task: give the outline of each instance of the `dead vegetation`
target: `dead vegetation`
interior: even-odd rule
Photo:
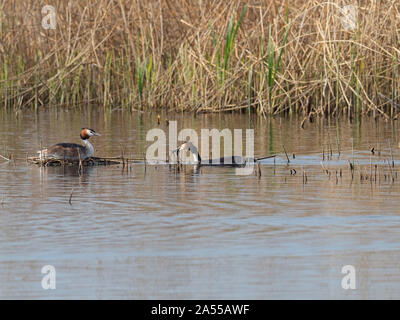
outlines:
[[[92,105],[108,110],[123,109],[145,111],[159,109],[170,111],[210,112],[231,111],[256,112],[261,116],[298,113],[311,121],[315,115],[350,116],[365,114],[397,119],[400,113],[399,86],[399,60],[400,4],[399,0],[354,1],[355,21],[345,13],[348,1],[307,1],[303,0],[283,1],[229,1],[139,0],[23,1],[0,0],[0,104],[6,109],[70,107],[75,108]],[[56,10],[56,30],[44,30],[41,25],[43,15],[40,11],[44,5],[53,5]]]

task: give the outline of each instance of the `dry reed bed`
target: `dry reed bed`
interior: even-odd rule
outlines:
[[[400,112],[399,56],[400,4],[399,0],[345,1],[296,0],[290,1],[214,1],[160,0],[140,1],[136,0],[24,1],[0,0],[0,106],[17,110],[25,107],[56,106],[80,107],[95,104],[111,110],[118,108],[145,111],[152,110],[210,112],[238,110],[257,113],[262,116],[285,113],[301,113],[307,117],[323,114],[338,116],[344,114],[351,116],[364,113],[383,116],[387,118],[397,118]],[[41,27],[41,7],[49,4],[57,8],[56,30],[46,30]],[[357,24],[354,30],[344,28],[342,24],[343,15],[340,8],[350,4],[357,6]]]

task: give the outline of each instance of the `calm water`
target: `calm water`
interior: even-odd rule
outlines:
[[[142,116],[118,112],[106,113],[94,111],[41,111],[37,113],[0,113],[0,155],[12,154],[16,161],[9,163],[0,159],[0,298],[69,299],[206,299],[307,299],[311,298],[352,299],[400,298],[400,180],[391,183],[384,159],[390,157],[389,143],[392,147],[394,159],[400,159],[398,124],[364,119],[351,123],[344,119],[339,122],[318,121],[300,128],[301,119],[262,120],[239,115],[161,116],[161,124],[157,126],[157,114]],[[155,166],[136,164],[125,170],[120,166],[86,168],[80,177],[75,168],[41,168],[25,163],[26,155],[34,155],[41,145],[46,146],[59,142],[79,142],[79,129],[84,126],[91,127],[103,135],[92,139],[99,156],[120,156],[122,147],[130,157],[142,157],[150,143],[145,141],[148,130],[158,127],[167,131],[165,118],[178,121],[178,129],[192,128],[200,132],[201,128],[255,129],[255,156],[280,154],[275,160],[262,161],[261,177],[235,175],[235,169],[202,167],[198,173],[190,166],[178,173],[164,165]],[[361,180],[357,171],[352,182],[348,166],[349,159],[360,165],[364,174],[371,173],[370,161],[383,167],[379,181]],[[41,267],[52,264],[56,270],[56,290],[44,290],[41,285],[42,278]],[[344,290],[341,285],[343,275],[340,270],[346,265],[353,265],[356,271],[356,290]],[[330,178],[322,170],[322,149],[328,150],[330,144],[333,151],[332,159],[323,161],[324,167],[331,171]],[[371,147],[382,152],[371,156]],[[303,184],[303,170],[307,175],[307,183]],[[288,166],[283,147],[291,160]],[[337,143],[342,151],[339,158]],[[72,206],[69,201],[72,189]]]

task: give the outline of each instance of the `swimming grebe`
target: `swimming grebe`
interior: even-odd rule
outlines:
[[[244,166],[249,163],[254,163],[255,159],[253,158],[237,156],[226,157],[222,157],[218,159],[209,159],[204,162],[198,152],[198,149],[194,146],[192,142],[189,141],[184,143],[179,147],[172,152],[176,154],[179,162],[179,156],[180,152],[184,152],[189,151],[193,157],[194,164],[198,165],[217,166]]]
[[[94,153],[94,148],[88,140],[91,136],[100,136],[100,134],[96,133],[93,129],[83,128],[80,134],[83,144],[83,145],[72,143],[60,143],[52,146],[46,149],[38,151],[40,159],[50,158],[63,159],[63,160],[76,161],[80,159],[83,160],[87,158],[93,157]]]

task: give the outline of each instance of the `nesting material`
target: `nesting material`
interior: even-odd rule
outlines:
[[[43,167],[54,166],[80,166],[80,160],[73,161],[69,160],[65,160],[54,158],[50,158],[42,159],[38,157],[28,157],[27,160],[29,162]],[[107,158],[95,157],[91,157],[81,161],[82,166],[97,166],[112,165],[121,164],[123,161],[123,159],[115,158]]]

